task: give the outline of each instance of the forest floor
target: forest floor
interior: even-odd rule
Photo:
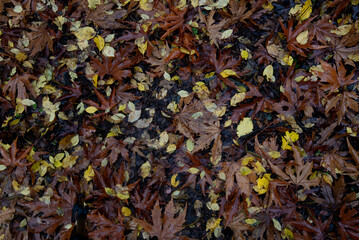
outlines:
[[[0,0],[0,239],[160,239],[359,239],[359,68],[359,0],[314,1],[308,0],[136,0]]]

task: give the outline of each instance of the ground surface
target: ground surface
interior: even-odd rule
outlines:
[[[358,185],[359,163],[359,105],[358,101],[359,21],[359,0],[314,1],[184,0],[177,1],[67,0],[1,0],[0,5],[0,123],[0,239],[306,239],[359,239]]]

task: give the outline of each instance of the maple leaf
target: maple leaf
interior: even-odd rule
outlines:
[[[189,105],[184,106],[184,107],[180,113],[175,116],[174,120],[176,124],[176,129],[188,138],[194,141],[194,137],[193,134],[200,136],[195,142],[196,144],[192,152],[196,152],[203,149],[209,145],[213,140],[214,142],[212,149],[212,162],[216,163],[222,152],[222,144],[220,132],[221,132],[219,121],[218,117],[206,110],[204,104],[200,101],[194,101]]]
[[[125,160],[129,161],[129,154],[127,149],[125,148],[126,144],[126,143],[121,140],[118,140],[113,137],[109,137],[111,138],[106,139],[107,148],[110,153],[108,156],[111,165],[115,163],[117,160],[119,155],[121,154],[121,155]]]
[[[219,39],[220,41],[222,34],[221,32],[220,32],[226,23],[226,21],[225,19],[220,22],[221,23],[215,24],[215,19],[214,21],[213,17],[216,12],[213,9],[208,15],[208,16],[206,19],[205,17],[201,11],[199,11],[200,20],[205,23],[206,27],[206,29],[208,32],[209,37],[211,41],[215,44],[217,48],[219,47],[218,42]]]
[[[337,152],[332,150],[330,153],[326,153],[323,157],[322,161],[322,165],[336,178],[337,176],[336,169],[348,173],[355,173],[357,170],[357,168],[353,165],[347,162],[345,157],[342,156],[336,153]]]
[[[342,238],[343,239],[358,239],[359,237],[359,213],[357,210],[353,209],[346,209],[346,205],[343,205],[340,211],[340,213],[339,217],[341,218],[339,222],[338,221],[339,227],[339,231]]]
[[[51,32],[47,27],[46,29],[46,24],[41,24],[43,25],[37,26],[39,27],[33,26],[28,27],[33,31],[29,33],[27,33],[27,35],[30,40],[29,48],[31,51],[30,56],[33,56],[42,51],[47,47],[49,49],[53,52],[53,39],[54,37],[49,33]]]
[[[71,106],[75,104],[78,99],[82,96],[82,89],[81,85],[75,82],[73,82],[73,86],[75,87],[65,86],[67,85],[60,86],[71,93],[65,94],[56,100],[57,101],[61,101],[68,100],[68,103],[64,106],[63,111],[64,111],[68,110]]]
[[[169,44],[159,44],[154,47],[150,57],[148,59],[144,60],[151,65],[153,69],[149,72],[150,76],[153,77],[161,77],[167,69],[168,61],[166,60],[170,53],[170,49],[168,45]]]
[[[12,101],[13,106],[15,106],[15,102],[16,98],[24,99],[28,99],[29,98],[27,94],[26,89],[35,97],[37,96],[35,91],[34,90],[30,81],[31,80],[35,80],[38,78],[30,74],[25,73],[21,75],[17,74],[12,77],[5,85],[3,90],[4,94],[8,94],[10,97]]]
[[[95,58],[92,59],[91,65],[94,69],[95,71],[94,75],[98,75],[102,78],[103,78],[108,75],[112,77],[121,83],[123,79],[131,76],[132,75],[131,70],[127,69],[137,63],[133,59],[129,58],[128,54],[134,50],[134,46],[124,49],[119,49],[121,50],[117,53],[116,53],[115,57],[107,57],[103,56],[102,64],[99,59]]]
[[[319,219],[313,218],[308,219],[312,223],[310,224],[309,225],[308,221],[300,220],[302,221],[292,221],[289,223],[293,225],[297,228],[301,230],[305,230],[305,231],[309,232],[313,239],[319,239],[317,240],[324,239],[322,240],[327,239],[329,238],[328,233],[328,229],[331,222],[332,217],[331,217],[323,222]]]
[[[153,237],[157,236],[159,240],[170,240],[175,239],[175,234],[183,229],[182,225],[186,222],[185,221],[187,208],[186,206],[182,212],[181,212],[177,218],[175,218],[175,210],[173,201],[173,197],[165,208],[164,216],[161,218],[161,209],[159,205],[158,199],[152,211],[152,220],[153,224],[149,224],[148,222],[138,219],[133,220],[138,223],[146,231]]]
[[[46,196],[44,196],[43,201],[38,201],[23,203],[23,205],[28,207],[34,212],[31,218],[28,223],[31,230],[37,233],[41,232],[45,229],[49,235],[54,235],[56,231],[60,226],[60,234],[54,239],[59,239],[61,235],[61,239],[68,239],[70,236],[74,225],[72,222],[73,208],[76,202],[76,192],[71,184],[70,186],[69,193],[63,192],[60,196],[56,190],[52,190],[55,192],[47,204]],[[35,216],[40,213],[42,214],[40,219]]]
[[[357,112],[359,111],[359,103],[355,100],[357,100],[359,96],[354,92],[343,92],[342,94],[338,94],[338,95],[332,98],[327,101],[326,106],[325,113],[328,113],[332,108],[336,108],[336,113],[338,117],[338,123],[342,122],[342,120],[345,114],[348,110],[349,108]]]
[[[313,162],[308,162],[304,164],[303,158],[300,155],[299,151],[296,146],[293,146],[293,149],[294,163],[291,163],[287,164],[286,168],[284,173],[280,168],[269,161],[268,162],[273,172],[283,179],[292,183],[298,186],[303,186],[305,190],[309,190],[311,186],[316,186],[318,185],[320,181],[318,178],[313,179],[309,179],[307,178],[311,175],[313,166]],[[294,168],[293,170],[293,166],[294,164]]]
[[[1,164],[7,167],[7,171],[10,173],[12,170],[16,168],[15,173],[15,175],[21,179],[23,179],[24,175],[23,177],[24,172],[23,171],[18,169],[20,166],[20,168],[25,167],[31,165],[31,163],[27,163],[23,162],[27,155],[30,151],[32,147],[30,147],[25,150],[19,150],[17,147],[17,137],[10,146],[9,155],[6,150],[0,145],[0,153],[2,157],[0,159],[0,164]]]
[[[329,18],[325,18],[327,19],[322,19],[313,23],[312,26],[313,35],[315,36],[318,41],[325,45],[327,45],[327,42],[328,38],[334,38],[336,35],[330,32],[331,30],[335,29],[335,25],[333,23],[329,22]]]
[[[344,87],[350,85],[359,81],[358,79],[353,79],[355,73],[353,72],[348,75],[344,65],[340,62],[338,64],[336,68],[331,66],[330,64],[326,62],[321,60],[320,62],[323,69],[323,71],[317,70],[314,72],[321,78],[321,82],[325,83],[327,84],[322,84],[321,88],[325,91],[331,91],[327,94],[329,95],[336,91],[341,87],[343,88]]]
[[[91,117],[93,118],[105,115],[113,109],[119,102],[120,101],[116,100],[116,88],[112,89],[111,94],[108,101],[96,88],[94,90],[96,95],[100,101],[100,104],[97,103],[91,100],[83,100],[83,102],[89,105],[94,107],[99,110],[104,111],[103,113],[100,113],[93,116]]]
[[[113,221],[110,220],[96,211],[88,215],[87,217],[92,224],[93,224],[93,228],[89,233],[89,237],[96,239],[105,239],[108,237],[116,239],[123,239],[125,227],[124,227],[121,214],[119,208],[118,210],[117,217],[113,219]]]
[[[160,17],[156,20],[159,24],[161,28],[163,28],[166,32],[166,33],[162,35],[161,39],[165,39],[167,36],[171,35],[174,31],[179,30],[179,32],[178,37],[183,38],[186,29],[191,32],[191,27],[187,24],[186,23],[186,18],[187,8],[180,9],[170,6],[171,12],[171,13],[164,16]]]

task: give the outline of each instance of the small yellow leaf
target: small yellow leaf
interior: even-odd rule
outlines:
[[[144,85],[141,83],[137,83],[137,86],[138,90],[143,91],[145,91],[146,90]]]
[[[226,69],[224,70],[219,74],[223,77],[226,78],[229,76],[237,76],[237,74],[234,70],[228,69]]]
[[[233,29],[231,29],[224,31],[222,34],[221,39],[225,39],[229,38],[232,34],[233,33]]]
[[[92,180],[95,175],[95,173],[92,167],[92,165],[89,165],[87,169],[84,173],[84,177],[87,181],[88,182]]]
[[[293,61],[293,57],[288,54],[286,54],[283,58],[283,62],[287,64],[288,66],[292,66],[294,59]]]
[[[178,175],[179,174],[174,174],[171,178],[171,184],[173,187],[177,187],[179,185],[179,181],[177,180],[176,179]]]
[[[96,45],[100,52],[101,51],[102,51],[105,45],[105,41],[103,37],[99,35],[95,37],[94,40],[94,41]]]
[[[299,137],[298,133],[294,131],[290,132],[286,131],[286,135],[283,137],[282,138],[282,149],[285,150],[292,150],[291,142],[294,142],[298,140],[299,138]]]
[[[121,210],[122,215],[126,217],[132,216],[131,215],[131,210],[130,209],[126,207],[122,207]]]
[[[109,188],[105,187],[105,191],[107,195],[108,194],[110,196],[116,196],[116,194],[115,190],[114,190],[111,188]]]
[[[97,88],[98,79],[98,75],[97,74],[93,76],[93,83],[96,88]]]
[[[248,218],[249,219],[245,219],[245,222],[250,225],[253,225],[257,223],[258,221],[256,219],[252,219]]]
[[[276,159],[280,157],[281,157],[281,156],[280,152],[276,151],[272,151],[268,152],[268,155],[273,158]]]
[[[251,118],[245,117],[239,124],[237,128],[237,134],[239,138],[252,132],[254,127]]]
[[[100,5],[101,4],[101,0],[87,0],[88,2],[88,7],[91,9],[96,9],[97,5]]]
[[[300,20],[303,21],[309,18],[312,12],[312,4],[311,0],[307,0],[303,6],[301,10],[300,16]]]
[[[87,107],[85,110],[86,112],[91,114],[96,112],[98,109],[96,107],[90,106],[91,107]]]
[[[264,174],[264,176],[260,178],[257,179],[257,189],[255,189],[259,194],[263,194],[267,192],[268,186],[270,181],[268,180],[272,180],[270,178],[270,174]]]
[[[354,5],[354,6],[359,4],[359,0],[351,0],[351,4]]]
[[[18,52],[15,56],[16,59],[21,62],[26,60],[27,56],[27,55],[21,52]]]
[[[26,196],[30,194],[30,188],[29,187],[25,187],[24,189],[19,192],[21,194]]]
[[[260,173],[266,172],[265,171],[265,169],[260,162],[256,161],[254,165],[255,165],[254,168],[254,169],[258,176]]]
[[[78,40],[82,41],[80,40],[89,40],[93,38],[96,34],[95,30],[91,27],[82,27],[84,28],[80,28],[78,31],[74,32],[74,34],[78,39]]]
[[[274,218],[272,219],[274,227],[279,231],[283,230],[282,229],[281,225],[279,221],[276,219]]]
[[[109,57],[114,57],[115,55],[115,49],[113,47],[109,46],[105,46],[102,52],[104,56]]]
[[[79,142],[79,135],[78,134],[74,136],[73,136],[70,141],[72,145],[72,146],[76,146]]]
[[[331,30],[331,33],[335,33],[336,35],[343,36],[347,34],[348,34],[352,27],[352,25],[348,24],[347,25],[343,25],[338,27],[337,29]]]
[[[309,32],[310,31],[306,30],[304,31],[299,34],[298,35],[296,38],[296,40],[299,44],[304,45],[308,42],[308,36]]]
[[[192,152],[194,148],[194,142],[190,139],[189,138],[186,142],[186,147],[189,152]]]
[[[153,7],[153,4],[149,2],[147,1],[149,0],[140,0],[139,6],[141,7],[139,8],[145,11],[151,11]]]
[[[20,102],[24,105],[27,106],[32,106],[37,103],[32,100],[28,99],[24,99]]]
[[[145,42],[137,44],[138,48],[142,55],[144,55],[146,51],[147,47],[147,41],[145,41]]]
[[[165,131],[161,133],[160,136],[159,143],[161,147],[165,146],[167,144],[169,137],[167,131]]]
[[[12,181],[12,186],[15,191],[19,191],[20,190],[20,186],[18,182],[15,180]]]
[[[273,67],[272,65],[268,65],[264,70],[263,72],[263,76],[266,77],[267,81],[271,81],[274,82],[275,80],[275,78],[273,74],[274,72]]]
[[[146,178],[150,173],[151,169],[151,165],[149,161],[145,162],[145,163],[141,165],[141,174],[142,178]]]
[[[241,50],[241,57],[245,60],[247,60],[249,56],[249,53],[245,50]]]
[[[235,106],[239,103],[243,101],[245,98],[245,92],[240,92],[242,93],[236,93],[231,99],[231,103],[230,101],[231,106]]]
[[[332,176],[328,174],[324,174],[323,176],[322,174],[322,177],[326,183],[329,183],[327,184],[332,185],[333,180]]]
[[[206,231],[210,231],[213,232],[219,225],[221,221],[221,219],[220,218],[214,219],[216,218],[211,218],[206,224]]]
[[[0,164],[0,171],[2,171],[6,169],[7,167],[4,165]]]
[[[187,171],[192,174],[197,174],[200,170],[196,168],[192,167],[187,170]]]
[[[169,144],[167,147],[166,152],[169,153],[173,153],[176,149],[176,145],[174,144]]]
[[[294,239],[294,235],[292,231],[290,229],[286,228],[285,227],[284,232],[285,237],[291,240],[292,239]]]
[[[252,170],[245,166],[242,166],[240,170],[240,174],[243,176],[245,176],[251,173],[252,171]]]

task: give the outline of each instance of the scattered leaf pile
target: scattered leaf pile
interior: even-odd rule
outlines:
[[[358,0],[311,1],[306,0],[17,0],[0,0],[0,239],[268,239],[359,239],[359,6]]]

